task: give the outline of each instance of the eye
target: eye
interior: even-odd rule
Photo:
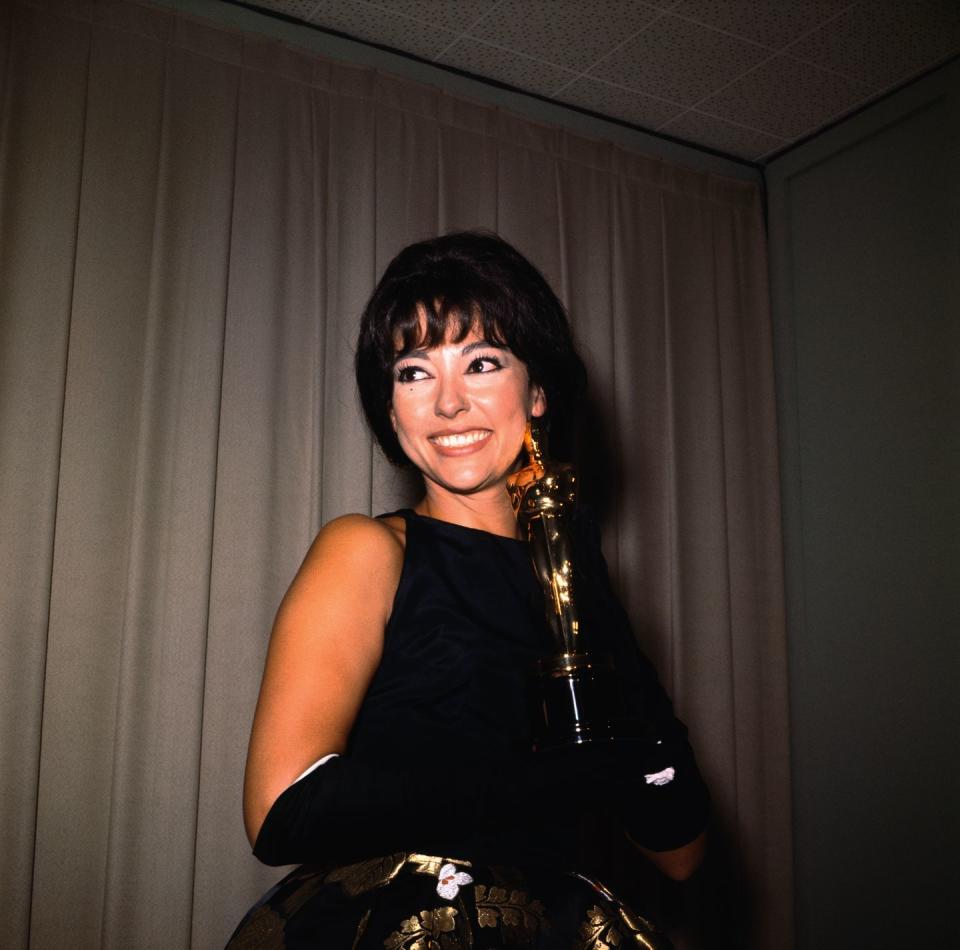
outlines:
[[[424,368],[414,364],[408,364],[397,368],[396,375],[396,381],[402,384],[414,382],[423,379],[428,378],[428,374]]]
[[[481,355],[473,359],[468,366],[467,373],[487,373],[496,371],[503,368],[503,361],[494,355]]]

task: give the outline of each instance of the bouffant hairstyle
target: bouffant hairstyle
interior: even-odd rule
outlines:
[[[542,388],[546,398],[545,422],[550,434],[551,454],[559,458],[569,457],[575,411],[586,384],[586,370],[574,347],[565,309],[539,270],[507,242],[492,233],[471,231],[453,233],[407,246],[389,263],[363,313],[356,355],[356,374],[362,405],[369,425],[387,458],[401,467],[410,464],[398,441],[390,420],[395,362],[411,350],[439,346],[447,339],[459,343],[474,327],[489,343],[506,346],[525,364],[532,383]]]

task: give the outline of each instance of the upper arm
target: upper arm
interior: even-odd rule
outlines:
[[[402,546],[395,533],[383,523],[358,514],[331,521],[318,535],[281,604],[272,631],[249,747],[244,785],[244,819],[248,836],[253,842],[266,815],[276,798],[310,765],[325,754],[344,751],[351,728],[382,654],[383,636],[402,566]]]

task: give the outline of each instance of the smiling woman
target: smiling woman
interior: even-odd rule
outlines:
[[[521,464],[524,433],[533,417],[561,431],[586,380],[562,306],[540,273],[517,251],[493,235],[466,232],[412,245],[390,263],[362,317],[356,373],[367,418],[385,453],[398,464],[415,466],[423,477],[423,497],[415,508],[372,518],[352,514],[323,527],[282,603],[273,631],[250,742],[244,796],[245,825],[256,855],[270,865],[303,862],[249,913],[231,940],[231,947],[427,948],[589,947],[632,942],[649,948],[669,945],[653,925],[574,870],[583,861],[570,824],[590,812],[614,813],[643,852],[667,875],[681,879],[694,871],[703,853],[707,797],[685,734],[649,663],[638,652],[623,611],[611,591],[595,530],[578,524],[576,567],[584,611],[615,658],[633,705],[659,739],[655,748],[595,744],[532,754],[528,671],[551,647],[539,583],[512,509],[506,482]],[[667,756],[671,769],[655,771],[650,764]]]
[[[523,365],[532,383],[543,391],[550,420],[552,442],[561,453],[569,450],[575,404],[585,388],[586,372],[573,344],[564,308],[538,270],[509,244],[489,234],[461,232],[405,248],[388,266],[363,314],[357,353],[357,375],[361,398],[369,423],[386,456],[399,465],[410,465],[394,434],[390,416],[398,358],[413,359],[445,343],[478,344],[476,356],[486,354],[494,365],[509,354]]]
[[[440,505],[448,492],[470,495],[475,503],[490,498],[500,508],[507,476],[513,471],[528,419],[543,416],[546,403],[542,388],[531,382],[524,364],[507,348],[482,339],[476,327],[457,342],[448,335],[442,345],[398,354],[390,418],[401,450],[422,473],[427,491],[425,514]]]

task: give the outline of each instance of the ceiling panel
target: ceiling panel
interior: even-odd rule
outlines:
[[[496,9],[496,15],[487,17],[471,30],[471,34],[487,42],[578,71],[585,70],[661,14],[655,7],[649,7],[632,0],[593,0],[589,4],[579,0],[552,0],[548,3],[531,3],[527,0],[504,0]]]
[[[455,41],[457,36],[455,32],[442,29],[433,24],[409,18],[358,0],[316,0],[309,15],[311,23],[320,23],[325,27],[365,41],[402,49],[406,52],[425,58],[432,59]]]
[[[392,12],[419,20],[459,34],[467,31],[482,17],[498,6],[498,0],[386,0],[374,5]]]
[[[568,84],[578,74],[546,62],[484,43],[472,37],[464,37],[459,40],[439,58],[439,62],[484,77],[490,78],[540,95],[551,96],[558,89]]]
[[[769,60],[753,72],[740,78],[699,105],[700,111],[742,124],[791,141],[829,123],[831,117],[845,113],[864,100],[870,89],[860,82],[781,55]]]
[[[669,10],[677,7],[683,0],[642,0],[646,5],[655,7],[661,10]]]
[[[960,54],[960,0],[565,0],[242,0],[311,24],[507,85],[735,157],[759,163],[880,96]]]
[[[794,0],[788,3],[781,0],[683,0],[672,10],[677,15],[765,46],[774,51],[779,51],[802,35],[819,26],[851,5],[851,0]]]
[[[722,85],[766,59],[770,54],[766,49],[723,33],[665,14],[656,20],[646,29],[591,68],[589,75],[684,105],[693,105]]]
[[[787,140],[689,109],[676,119],[661,126],[658,131],[684,141],[694,141],[709,148],[729,154],[735,154],[751,160],[758,160],[768,154],[781,150],[788,144]]]
[[[872,87],[872,91],[882,91],[960,52],[960,0],[910,0],[910,2],[859,4],[801,40],[790,50],[791,54],[821,66],[856,78]]]

